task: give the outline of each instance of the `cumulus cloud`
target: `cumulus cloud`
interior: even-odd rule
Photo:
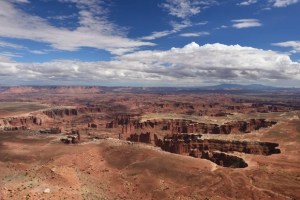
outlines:
[[[207,82],[212,83],[228,81],[244,82],[255,81],[264,81],[293,80],[300,81],[300,63],[292,61],[288,55],[272,51],[240,46],[241,45],[208,44],[201,46],[193,42],[181,48],[174,48],[164,51],[140,51],[120,56],[111,61],[90,62],[86,62],[66,60],[60,60],[43,63],[18,63],[7,60],[0,60],[0,68],[4,69],[0,75],[0,80],[12,79],[25,81],[70,82],[77,83],[81,81],[92,84],[99,82],[108,82],[133,84],[134,83],[157,85],[174,84],[184,86],[193,86],[200,85]]]
[[[211,34],[208,32],[193,32],[189,33],[183,33],[179,35],[182,37],[196,37],[205,36]]]
[[[299,0],[270,0],[268,1],[272,3],[274,7],[286,7],[288,6],[299,2]]]
[[[293,53],[300,53],[300,41],[285,41],[287,42],[273,43],[272,44],[272,45],[277,46],[284,47],[288,47],[293,49],[292,52]]]
[[[258,27],[262,26],[262,25],[259,20],[255,19],[239,19],[237,20],[232,20],[233,24],[232,27],[239,29],[247,28]]]
[[[79,10],[79,26],[74,30],[70,30],[66,28],[56,27],[49,24],[47,20],[37,16],[26,13],[16,8],[14,4],[9,1],[0,1],[0,37],[26,39],[50,44],[53,48],[61,50],[74,51],[79,49],[82,47],[91,47],[99,49],[104,49],[116,54],[131,51],[137,49],[141,46],[153,46],[153,43],[130,39],[126,37],[124,33],[118,29],[118,27],[106,19],[106,10],[101,7],[101,1],[92,0],[88,1],[82,0],[59,0],[63,3],[75,3]]]

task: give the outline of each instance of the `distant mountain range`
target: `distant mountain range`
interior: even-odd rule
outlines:
[[[269,86],[258,84],[243,85],[241,84],[221,84],[212,86],[194,87],[151,87],[135,88],[129,87],[128,90],[137,91],[141,91],[141,90],[145,91],[154,92],[207,92],[211,91],[222,92],[249,92],[254,91],[252,92],[258,91],[256,92],[273,91],[300,91],[300,88],[286,88]]]
[[[272,90],[283,89],[277,87],[269,86],[258,84],[243,85],[239,84],[222,84],[213,86],[200,87],[200,89],[217,90]]]
[[[110,92],[119,92],[148,93],[146,92],[153,93],[165,93],[180,92],[184,93],[193,92],[213,92],[234,93],[247,92],[245,93],[252,92],[283,91],[293,91],[300,92],[300,88],[285,88],[275,87],[257,84],[244,85],[240,84],[219,84],[221,85],[198,87],[120,87],[90,86],[0,86],[0,92],[11,93],[30,93],[39,92],[44,93],[42,92],[59,93],[87,93]]]

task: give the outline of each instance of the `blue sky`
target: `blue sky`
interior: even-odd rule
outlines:
[[[120,86],[196,86],[213,85],[221,83],[239,83],[246,84],[259,83],[269,85],[289,87],[300,87],[300,0],[294,0],[143,0],[2,0],[0,6],[0,85],[97,85]]]

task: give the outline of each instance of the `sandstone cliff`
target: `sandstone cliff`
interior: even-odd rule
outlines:
[[[119,115],[112,121],[106,124],[106,128],[117,128],[121,129],[121,134],[128,136],[135,133],[140,132],[150,132],[154,133],[158,131],[163,131],[167,134],[185,133],[220,134],[228,134],[249,133],[253,131],[258,130],[262,128],[267,128],[277,123],[274,121],[268,121],[264,119],[251,119],[247,121],[236,121],[230,122],[220,125],[216,124],[212,124],[200,123],[189,120],[149,120],[141,122],[137,119],[133,119],[133,115]]]
[[[28,128],[30,126],[41,126],[42,124],[42,119],[39,118],[35,116],[28,116],[26,117],[12,117],[8,118],[0,119],[0,129],[9,131],[10,130],[24,130]]]

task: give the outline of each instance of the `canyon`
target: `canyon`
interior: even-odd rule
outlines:
[[[59,86],[48,87],[44,86],[7,87],[0,91],[0,189],[0,199],[57,199],[71,198],[76,199],[246,199],[299,199],[299,158],[300,112],[298,92],[284,91],[268,92],[256,94],[232,91],[195,91],[128,88],[109,87]],[[243,191],[239,189],[241,184],[246,185]]]

